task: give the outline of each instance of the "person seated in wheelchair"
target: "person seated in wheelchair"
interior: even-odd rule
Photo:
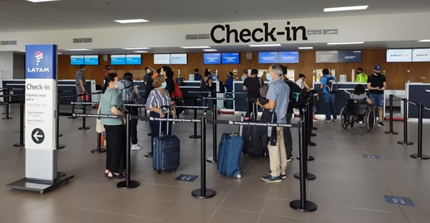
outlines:
[[[372,100],[368,97],[365,91],[365,89],[363,85],[359,84],[357,84],[352,94],[350,94],[350,98],[354,100],[360,101],[360,100],[364,101],[364,100],[370,105],[372,104]],[[364,115],[363,116],[359,115],[361,116],[358,116],[358,120],[357,121],[361,123],[363,122]],[[363,107],[363,114],[367,110],[367,106],[365,110]],[[358,103],[356,102],[355,102],[353,103]]]

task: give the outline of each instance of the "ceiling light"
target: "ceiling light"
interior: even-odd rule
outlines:
[[[59,52],[56,54],[60,55],[63,54]]]
[[[130,19],[128,20],[114,20],[115,22],[123,24],[132,23],[142,23],[149,22],[148,20],[142,19]]]
[[[61,0],[25,0],[27,1],[35,3],[48,2],[59,1]]]
[[[299,50],[309,50],[313,49],[313,47],[298,47]]]
[[[133,51],[136,53],[148,53],[148,51]]]
[[[364,44],[364,42],[340,42],[336,43],[327,43],[327,45],[351,45]]]
[[[264,44],[260,45],[248,45],[251,47],[279,47],[282,45],[280,44]]]
[[[187,49],[207,49],[211,47],[208,46],[184,46],[180,48]]]
[[[216,49],[205,49],[202,51],[209,52],[215,52],[218,50]]]
[[[370,6],[366,5],[361,5],[363,6],[353,6],[341,7],[325,8],[324,7],[324,12],[331,12],[348,11],[361,10],[365,10]]]
[[[67,51],[91,51],[91,49],[64,49]]]
[[[430,39],[425,39],[424,40],[420,40],[417,42],[430,42]]]
[[[151,48],[145,47],[138,47],[136,48],[123,48],[121,49],[128,50],[147,50]]]

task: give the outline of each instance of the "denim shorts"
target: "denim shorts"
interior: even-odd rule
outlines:
[[[370,93],[369,96],[372,101],[372,104],[376,107],[381,107],[381,109],[384,105],[384,94],[374,94]]]

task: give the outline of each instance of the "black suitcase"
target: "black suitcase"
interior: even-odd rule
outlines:
[[[244,125],[242,128],[241,133],[241,137],[242,137],[244,141],[243,150],[242,150],[244,154],[249,154],[253,158],[259,158],[264,156],[265,155],[264,148],[265,147],[262,142],[262,138],[259,132],[259,127],[257,126],[250,126]],[[253,108],[253,118],[255,119],[247,119],[242,117],[242,121],[247,122],[260,122],[256,119],[257,117],[256,106],[252,106]]]

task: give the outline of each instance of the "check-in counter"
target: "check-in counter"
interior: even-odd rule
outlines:
[[[201,81],[183,81],[183,85],[180,86],[184,99],[185,105],[188,106],[193,106],[194,104],[194,99],[192,98],[199,98],[200,96],[200,94],[196,93],[188,93],[191,91],[201,91],[200,82]],[[217,83],[215,82],[213,82],[213,88],[215,88],[217,87]],[[201,105],[200,99],[197,103],[197,105]]]
[[[417,103],[421,103],[426,107],[430,108],[430,84],[428,83],[406,83],[405,88],[406,94],[406,98],[411,101]],[[408,117],[411,118],[418,118],[418,107],[414,105],[410,104],[408,104]],[[430,117],[430,112],[428,111],[424,111],[423,115],[425,119],[429,119]]]

